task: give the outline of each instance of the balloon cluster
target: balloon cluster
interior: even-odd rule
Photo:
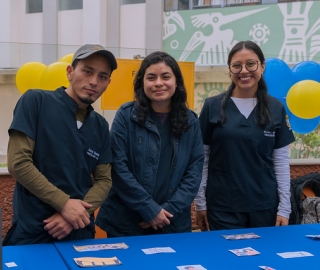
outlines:
[[[302,134],[310,133],[318,127],[320,120],[320,65],[312,61],[304,61],[297,64],[292,69],[282,60],[275,58],[268,58],[266,61],[266,68],[264,72],[264,76],[268,89],[270,95],[278,99],[284,104],[290,123],[292,129],[296,132]],[[61,86],[69,87],[69,83],[66,72],[66,67],[72,62],[73,54],[68,54],[59,59],[58,61],[47,66],[39,62],[28,62],[20,67],[16,75],[16,85],[19,91],[23,93],[29,89],[33,89],[54,90]]]
[[[45,64],[38,62],[29,62],[21,66],[18,70],[16,76],[16,85],[19,91],[23,93],[29,89],[33,89],[54,90],[61,86],[69,87],[69,82],[67,77],[66,70],[67,66],[72,63],[73,54],[69,54],[60,58],[58,61],[51,64],[47,66]]]
[[[266,59],[266,68],[264,73],[264,77],[268,88],[269,94],[274,97],[279,99],[284,105],[286,109],[291,127],[296,132],[302,134],[310,133],[318,127],[320,119],[320,66],[318,63],[311,61],[304,61],[297,64],[291,69],[286,63],[279,59],[274,58]]]

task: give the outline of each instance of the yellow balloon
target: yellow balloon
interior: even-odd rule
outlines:
[[[68,81],[66,69],[69,64],[66,62],[55,62],[46,67],[41,77],[40,84],[40,88],[44,90],[55,90],[60,87],[63,86],[68,87],[69,85],[69,81]]]
[[[16,81],[16,85],[18,89],[22,94],[29,89],[39,89],[40,87],[40,82],[41,76],[46,67],[46,65],[42,63],[38,62],[28,62],[20,67],[17,72],[15,80]]]
[[[304,80],[295,84],[290,88],[286,97],[286,102],[289,109],[293,114],[301,118],[305,119],[309,119],[317,117],[320,115],[320,85],[317,81],[309,80]]]
[[[73,57],[74,54],[70,54],[66,55],[62,57],[57,61],[59,62],[66,62],[70,64],[71,64]]]

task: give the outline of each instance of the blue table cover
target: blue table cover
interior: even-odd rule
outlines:
[[[4,246],[2,251],[3,263],[2,269],[5,270],[66,270],[68,269],[58,252],[53,244],[35,244],[33,245],[7,246]],[[4,264],[9,262],[13,262],[18,266],[14,267],[8,267]]]
[[[152,270],[163,269],[167,270],[174,269],[182,265],[201,265],[207,269],[221,269],[232,270],[237,269],[256,270],[260,269],[259,266],[269,266],[279,270],[287,270],[320,269],[320,240],[309,239],[305,236],[309,234],[315,235],[320,233],[320,224],[295,225],[280,227],[272,227],[230,230],[206,232],[199,232],[161,235],[125,237],[85,240],[55,243],[55,246],[64,260],[69,269],[82,269],[74,263],[73,258],[80,257],[111,257],[116,256],[122,263],[122,265],[116,266],[97,267],[94,269],[115,269],[119,270],[130,269],[144,270],[145,269]],[[86,252],[77,252],[72,245],[85,245],[119,243],[121,242],[127,244],[130,248],[122,250],[109,250]],[[252,232],[257,234],[262,237],[257,239],[235,240],[226,240],[222,235],[230,234],[249,233]],[[261,253],[255,256],[239,257],[228,251],[232,249],[251,247]],[[296,251],[304,251],[312,253],[315,256],[309,257],[284,259],[275,253],[294,252]],[[152,248],[156,247],[170,247],[176,251],[175,253],[166,253],[147,255],[140,249]]]

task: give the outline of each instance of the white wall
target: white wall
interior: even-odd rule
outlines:
[[[8,137],[8,129],[11,123],[13,116],[13,109],[16,103],[21,95],[17,88],[15,86],[14,81],[15,71],[8,71],[4,72],[0,71],[0,130],[0,164],[6,163],[7,147],[9,135]]]
[[[10,25],[8,25],[8,22],[10,22],[10,0],[2,0],[1,4],[0,13],[0,25],[3,27],[0,27],[0,42],[6,42],[10,41]]]
[[[19,51],[19,64],[21,65],[25,63],[35,61],[42,62],[42,25],[43,13],[38,13],[26,14],[25,11],[20,13],[20,27],[19,44],[20,42]]]
[[[146,53],[145,47],[145,43],[146,15],[146,4],[135,4],[133,5],[122,5],[120,11],[120,58],[126,58],[133,59],[133,56],[139,54],[144,57]]]
[[[83,0],[83,36],[82,40],[83,44],[89,43],[90,44],[106,44],[106,20],[107,22],[106,15],[107,11],[106,10],[107,6],[105,0],[94,0],[96,1],[88,0]]]
[[[41,60],[41,46],[38,45],[42,43],[42,13],[26,14],[25,1],[17,0],[1,0],[0,5],[0,50],[2,53],[0,60],[0,67],[17,67],[29,61],[37,61]]]
[[[10,55],[10,43],[9,45],[10,39],[10,24],[7,22],[10,22],[10,0],[2,0],[0,11],[0,25],[3,27],[0,27],[0,51],[5,53],[1,53],[0,62],[0,67],[9,67],[11,66]]]
[[[42,62],[43,40],[43,13],[38,13],[26,14],[25,1],[19,0],[0,0],[0,51],[5,52],[0,59],[0,67],[18,67],[28,62],[35,61]],[[67,54],[72,53],[81,45],[85,43],[97,43],[105,45],[106,41],[106,7],[107,5],[105,0],[84,0],[84,10],[76,10],[58,11],[57,51],[58,59]],[[136,4],[132,5],[122,5],[120,11],[120,29],[119,34],[120,46],[119,58],[127,58],[132,59],[134,55],[146,56],[146,4]]]
[[[58,37],[57,41],[58,45],[58,58],[68,54],[73,53],[77,50],[82,43],[83,35],[83,10],[67,10],[65,11],[59,11],[58,16]]]
[[[20,16],[21,24],[20,23],[21,30],[20,28],[19,42],[23,43],[38,44],[42,44],[42,27],[43,13],[34,13],[26,14],[25,12],[21,12]]]

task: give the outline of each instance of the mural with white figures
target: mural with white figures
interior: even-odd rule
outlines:
[[[319,12],[320,4],[312,1],[310,2],[298,3],[279,5],[278,6],[283,16],[283,20],[284,38],[280,52],[278,57],[288,63],[294,63],[309,60],[319,60],[320,58],[314,59],[320,51],[320,23]],[[314,23],[311,17],[311,8],[317,9],[317,19]]]
[[[201,65],[226,64],[228,53],[237,41],[234,38],[234,31],[231,29],[223,29],[228,23],[236,21],[262,11],[267,8],[261,8],[263,9],[241,12],[236,14],[224,15],[219,12],[195,15],[191,16],[191,22],[194,27],[198,29],[191,37],[179,58],[180,61],[186,61],[188,57],[192,52],[196,51],[198,47],[202,46],[202,49],[198,57],[196,62]],[[208,26],[212,28],[212,35],[205,35],[202,30]]]
[[[320,20],[319,15],[320,5],[320,1],[308,1],[306,2],[301,2],[224,8],[216,8],[182,11],[168,12],[164,13],[164,24],[163,47],[165,51],[173,55],[177,60],[184,61],[193,61],[198,65],[219,65],[226,64],[228,53],[235,43],[242,40],[252,40],[259,44],[264,52],[266,57],[276,57],[284,61],[289,64],[307,60],[320,61]]]
[[[222,8],[199,9],[195,10],[168,12],[164,14],[163,49],[180,61],[193,61],[198,66],[212,66],[221,65],[226,67],[228,54],[233,46],[240,40],[251,40],[259,44],[265,55],[267,64],[267,68],[264,75],[270,94],[283,102],[287,111],[289,121],[297,139],[291,146],[290,156],[294,159],[320,159],[320,112],[319,108],[320,100],[320,1],[301,2]],[[228,88],[229,82],[196,82],[194,88],[194,110],[199,114],[205,98],[221,93]]]

